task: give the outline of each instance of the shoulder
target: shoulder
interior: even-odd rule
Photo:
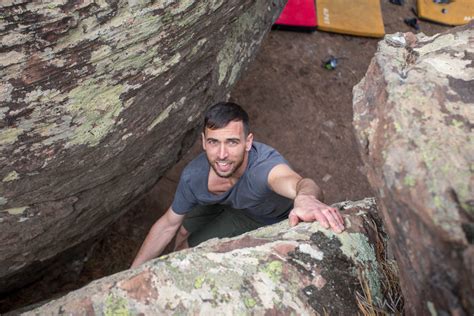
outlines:
[[[200,176],[207,176],[208,170],[208,164],[207,159],[204,153],[200,153],[199,155],[195,157],[192,161],[189,162],[183,170],[181,175],[181,179],[187,180],[190,179],[195,179],[199,177]]]
[[[270,146],[259,142],[254,142],[251,150],[255,150],[255,157],[253,163],[256,167],[262,164],[282,164],[280,163],[289,164],[286,160],[277,150]]]
[[[270,190],[268,183],[268,178],[270,173],[272,169],[281,164],[289,165],[288,163],[279,152],[270,146],[266,145],[262,143],[254,142],[252,148],[252,152],[249,165],[247,176],[249,180],[250,184],[249,184],[255,191],[260,192],[269,192]]]

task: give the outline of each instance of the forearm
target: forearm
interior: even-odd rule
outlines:
[[[313,196],[318,200],[322,202],[324,201],[324,196],[322,191],[318,185],[312,180],[308,178],[304,178],[300,180],[299,180],[296,185],[296,196],[301,195],[308,195]]]
[[[147,261],[152,259],[158,256],[162,253],[164,249],[173,238],[179,226],[180,225],[169,225],[164,217],[163,217],[155,223],[150,230],[147,236],[134,260],[130,268],[134,268],[142,264]]]

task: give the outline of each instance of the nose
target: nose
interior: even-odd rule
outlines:
[[[225,145],[226,144],[221,144],[219,148],[219,153],[218,151],[219,156],[218,158],[222,160],[227,158],[228,154],[227,149]]]

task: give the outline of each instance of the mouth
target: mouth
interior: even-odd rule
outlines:
[[[216,161],[216,165],[219,171],[224,172],[230,171],[231,169],[232,163],[228,161]]]

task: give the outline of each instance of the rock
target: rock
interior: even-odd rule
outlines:
[[[85,287],[30,311],[24,315],[91,314],[141,314],[149,315],[174,314],[232,315],[239,314],[282,314],[311,315],[315,314],[348,315],[357,314],[356,290],[361,292],[358,271],[368,280],[370,292],[374,300],[382,298],[378,264],[374,248],[378,234],[370,214],[377,211],[374,199],[366,199],[358,202],[346,202],[339,205],[344,211],[348,229],[339,235],[325,229],[317,223],[301,223],[291,229],[286,221],[232,238],[212,239],[195,248],[170,254],[151,261],[136,269],[125,271],[93,282]]]
[[[67,250],[69,259],[74,258],[77,248],[95,236],[127,210],[134,201],[150,188],[193,142],[201,122],[201,115],[208,105],[225,99],[232,85],[254,55],[261,41],[284,4],[284,0],[266,1],[262,0],[164,1],[131,0],[127,1],[55,1],[46,3],[39,1],[7,0],[1,2],[0,99],[0,292],[4,292],[37,278]]]
[[[474,315],[474,218],[473,173],[474,145],[473,137],[474,101],[474,23],[468,25],[431,37],[409,33],[389,35],[381,42],[364,79],[353,89],[354,124],[363,160],[368,170],[368,180],[379,195],[383,220],[391,241],[400,270],[401,284],[406,301],[407,315]]]

